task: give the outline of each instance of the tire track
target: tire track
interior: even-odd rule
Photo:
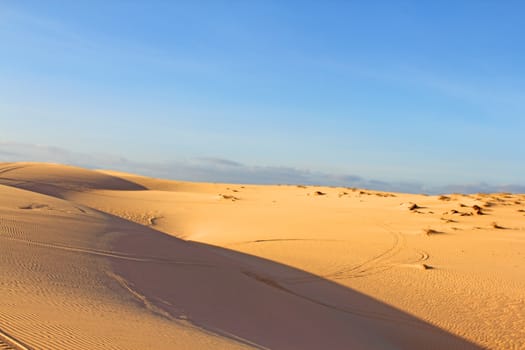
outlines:
[[[210,267],[214,267],[214,265],[198,262],[188,261],[146,256],[137,256],[119,252],[104,250],[91,249],[58,244],[56,243],[48,243],[25,239],[5,236],[0,234],[0,238],[35,246],[72,252],[91,255],[140,262],[165,264],[189,266]]]
[[[248,241],[244,241],[232,243],[228,244],[228,246],[232,246],[248,244],[259,243],[263,243],[284,242],[291,242],[298,241],[305,242],[303,241],[312,242],[347,242],[346,240],[330,239],[318,239],[298,238],[280,238],[276,239],[263,239]]]
[[[334,280],[348,279],[353,278],[364,277],[385,271],[395,266],[395,264],[390,263],[391,259],[399,254],[406,246],[406,238],[399,232],[391,230],[386,224],[379,224],[379,226],[385,229],[392,238],[392,242],[389,248],[374,256],[356,265],[350,266],[346,266],[332,273],[322,275],[318,277]],[[283,282],[292,283],[304,283],[316,280],[316,277],[306,277],[308,278],[290,279],[283,280]]]
[[[337,279],[343,279],[360,277],[364,277],[374,273],[382,272],[389,269],[394,265],[390,264],[383,264],[397,255],[406,247],[406,241],[403,235],[398,232],[394,231],[383,225],[387,232],[392,236],[393,240],[392,245],[387,249],[381,253],[355,266],[345,269],[340,270],[331,275],[327,276],[330,278]],[[373,271],[378,270],[380,271]]]
[[[428,330],[432,329],[432,326],[427,324],[422,324],[409,316],[396,317],[383,313],[360,309],[353,307],[335,305],[309,296],[295,291],[292,289],[286,287],[278,281],[268,277],[260,275],[252,271],[242,271],[242,273],[251,278],[270,287],[292,295],[318,305],[346,314],[363,318],[391,323],[402,324],[419,329],[424,329]]]
[[[393,230],[386,224],[378,224],[378,226],[384,229],[392,238],[392,242],[388,248],[378,254],[367,259],[355,265],[349,266],[345,266],[331,273],[323,274],[316,277],[289,278],[285,279],[279,279],[280,282],[291,284],[304,283],[314,281],[320,278],[324,278],[334,280],[338,280],[363,277],[383,272],[395,267],[404,264],[401,262],[394,263],[392,260],[407,248],[405,236],[400,232]],[[229,245],[231,246],[258,243],[256,244],[269,243],[302,241],[321,242],[349,242],[351,241],[336,239],[311,239],[289,238],[282,238],[278,239],[262,239],[258,240],[237,242]],[[406,264],[415,264],[426,260],[430,257],[427,252],[420,250],[415,250],[416,258],[403,262]]]
[[[27,165],[10,165],[0,168],[0,174],[2,174],[15,170],[27,167]]]
[[[111,250],[96,249],[92,248],[79,247],[68,245],[64,245],[57,243],[48,243],[30,239],[24,236],[24,230],[20,229],[15,219],[9,220],[5,218],[0,218],[0,238],[3,239],[39,247],[54,249],[77,253],[109,258],[118,259],[148,263],[152,263],[178,265],[188,266],[211,267],[215,266],[197,261],[174,260],[174,259],[156,257],[152,256],[139,256]],[[36,226],[31,228],[37,231],[39,230]]]
[[[32,348],[31,348],[15,338],[0,329],[0,350],[32,350]]]
[[[364,277],[386,271],[394,267],[406,264],[415,264],[429,259],[429,255],[426,251],[420,250],[415,250],[417,257],[416,259],[403,262],[393,262],[392,259],[400,254],[404,250],[407,248],[406,239],[404,235],[400,232],[392,230],[387,224],[380,224],[393,238],[392,246],[383,252],[360,264],[349,269],[344,269],[330,275],[322,276],[333,279],[347,279],[351,278]]]

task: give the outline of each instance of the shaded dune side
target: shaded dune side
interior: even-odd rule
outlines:
[[[56,164],[40,163],[0,163],[0,183],[14,187],[25,189],[31,191],[56,197],[63,198],[64,193],[74,191],[81,191],[98,189],[115,190],[125,190],[130,191],[145,190],[146,187],[124,179],[106,174],[77,167]]]
[[[98,173],[116,177],[129,181],[153,191],[168,191],[172,192],[174,191],[198,193],[208,193],[224,187],[225,183],[193,182],[161,179],[122,172],[107,170],[96,170]],[[237,186],[243,186],[239,184],[231,184],[232,187]]]

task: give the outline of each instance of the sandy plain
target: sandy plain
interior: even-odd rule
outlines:
[[[362,189],[291,185],[270,186],[182,182],[150,178],[112,171],[97,171],[56,164],[38,163],[0,163],[0,349],[413,349],[524,349],[525,341],[525,195],[509,193],[432,196],[381,192]]]

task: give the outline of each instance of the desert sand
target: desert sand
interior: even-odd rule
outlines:
[[[267,186],[170,181],[111,171],[97,171],[56,164],[30,163],[0,163],[0,349],[370,349],[524,349],[525,341],[525,194],[490,194],[430,196],[380,192],[361,189],[288,185]]]

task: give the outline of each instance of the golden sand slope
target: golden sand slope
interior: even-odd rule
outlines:
[[[161,349],[263,347],[275,349],[374,349],[409,348],[462,349],[484,347],[501,349],[525,348],[525,224],[525,196],[508,194],[431,196],[396,194],[340,188],[203,184],[161,180],[114,172],[92,171],[68,166],[32,163],[0,163],[0,212],[0,331],[30,347],[52,349]]]

